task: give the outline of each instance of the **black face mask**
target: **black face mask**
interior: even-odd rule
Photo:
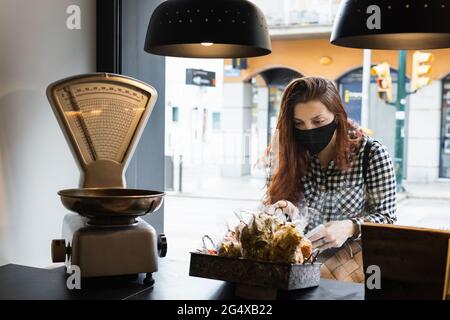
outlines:
[[[313,155],[320,153],[330,142],[336,129],[337,125],[334,119],[332,122],[324,126],[313,129],[307,130],[301,130],[296,128],[295,131],[296,137],[299,142],[303,146]]]

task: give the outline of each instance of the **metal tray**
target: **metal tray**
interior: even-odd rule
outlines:
[[[320,269],[321,263],[307,264],[298,264],[278,263],[250,260],[242,258],[232,258],[191,252],[189,275],[199,277],[225,281],[241,285],[286,290],[293,290],[314,287],[318,286],[320,281]]]
[[[90,218],[101,217],[118,217],[122,216],[133,217],[141,216],[156,211],[161,205],[163,201],[164,192],[149,190],[128,189],[120,188],[85,188],[83,189],[68,189],[59,191],[58,193],[64,206],[69,210]]]

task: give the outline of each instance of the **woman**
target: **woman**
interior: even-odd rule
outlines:
[[[309,214],[306,231],[315,248],[322,250],[341,247],[349,239],[359,239],[361,222],[390,223],[396,222],[396,180],[391,158],[385,146],[378,141],[370,138],[354,123],[349,120],[337,89],[332,81],[318,77],[304,77],[292,81],[284,91],[277,127],[276,163],[274,174],[270,177],[265,201],[266,205],[274,204],[288,212],[302,205],[316,210],[308,210],[317,214]]]

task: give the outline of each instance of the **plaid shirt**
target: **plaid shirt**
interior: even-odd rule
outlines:
[[[355,157],[351,168],[344,172],[335,167],[334,161],[330,162],[326,172],[322,169],[317,156],[312,156],[308,172],[302,179],[304,190],[304,199],[300,203],[314,210],[308,210],[308,217],[309,223],[305,231],[306,233],[319,225],[330,221],[356,218],[363,222],[388,223],[393,224],[396,220],[396,183],[395,174],[391,158],[385,146],[378,141],[374,139],[370,151],[366,178],[365,182],[363,175],[363,160],[364,148],[369,138],[364,137],[359,151]]]

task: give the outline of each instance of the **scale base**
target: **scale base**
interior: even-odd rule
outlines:
[[[157,271],[158,267],[158,243],[156,231],[153,227],[141,219],[137,218],[137,223],[129,226],[117,227],[92,226],[88,224],[87,219],[76,214],[71,213],[64,216],[63,229],[63,237],[67,245],[65,262],[67,267],[75,265],[80,268],[81,276],[83,278],[129,275],[144,273],[148,274],[143,283],[150,284],[153,282],[152,273]]]

